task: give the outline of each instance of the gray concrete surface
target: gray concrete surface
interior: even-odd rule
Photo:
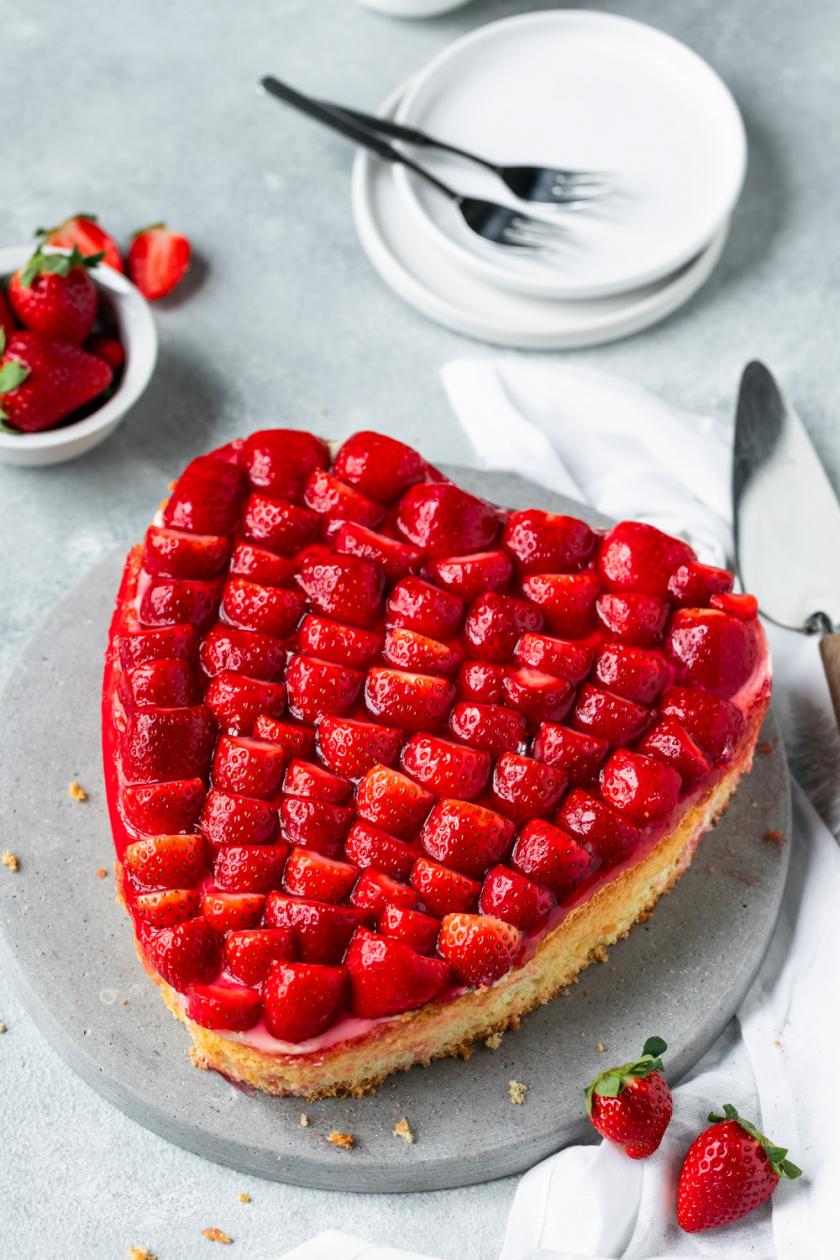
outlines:
[[[258,96],[253,83],[269,69],[318,92],[371,107],[450,39],[481,22],[550,3],[479,0],[447,17],[416,24],[390,21],[345,0],[214,1],[0,0],[1,242],[23,242],[35,225],[79,209],[94,210],[120,234],[163,216],[190,234],[202,261],[180,293],[157,308],[162,351],[157,377],[142,403],[115,437],[80,463],[39,471],[0,469],[0,498],[5,544],[0,561],[0,681],[12,672],[17,652],[53,602],[105,553],[136,538],[171,477],[193,452],[266,420],[307,424],[340,437],[363,423],[419,441],[436,461],[469,462],[472,454],[442,400],[437,370],[448,358],[482,348],[437,328],[401,304],[372,272],[356,243],[348,205],[349,153],[344,145]],[[840,483],[838,314],[837,157],[840,130],[840,10],[832,0],[729,0],[614,0],[605,7],[652,22],[688,42],[723,74],[744,110],[751,146],[749,177],[727,252],[709,284],[687,307],[658,327],[618,345],[567,355],[568,361],[620,372],[697,411],[729,410],[742,363],[754,354],[767,358],[796,400],[836,481]],[[234,1255],[270,1260],[320,1228],[336,1224],[378,1240],[469,1260],[496,1254],[514,1183],[407,1198],[354,1198],[253,1183],[177,1150],[121,1116],[72,1076],[29,1023],[0,976],[0,1018],[10,1029],[0,1040],[0,1256],[25,1260],[63,1254],[105,1260],[145,1243],[163,1260],[186,1260],[206,1249],[199,1229],[216,1223],[236,1237]],[[45,784],[66,779],[63,767],[45,767]],[[249,1189],[254,1204],[239,1205],[241,1189]]]

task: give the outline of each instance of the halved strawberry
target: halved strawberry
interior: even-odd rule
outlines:
[[[154,301],[166,296],[182,279],[189,265],[191,254],[191,246],[187,237],[169,228],[163,223],[155,223],[134,233],[126,260],[128,273],[131,279],[147,299]]]
[[[473,878],[481,878],[489,868],[506,856],[513,842],[514,827],[512,822],[495,811],[474,803],[451,799],[435,803],[420,833],[420,844],[431,858]]]
[[[208,792],[198,824],[199,829],[212,846],[231,845],[258,845],[269,844],[276,837],[278,825],[276,808],[268,802],[214,788]]]
[[[265,899],[265,895],[254,893],[229,893],[213,890],[203,893],[201,905],[202,914],[216,931],[223,933],[229,931],[254,927],[261,920]]]
[[[524,715],[532,722],[537,723],[547,720],[560,721],[567,714],[575,697],[575,689],[570,681],[531,667],[523,667],[508,674],[503,685],[505,695],[510,706]]]
[[[402,626],[433,638],[444,640],[450,639],[458,630],[464,617],[465,607],[464,601],[459,597],[415,576],[409,576],[398,582],[391,592],[387,602],[386,613],[386,624]]]
[[[347,970],[342,966],[330,966],[307,962],[274,962],[263,987],[264,1016],[269,1032],[281,1041],[298,1044],[318,1035],[333,1023],[345,1003],[347,992]]]
[[[527,601],[493,591],[489,591],[477,597],[470,607],[464,627],[464,635],[474,655],[484,660],[499,662],[509,662],[519,637],[526,631],[537,631],[541,629],[543,620],[541,612]]]
[[[460,556],[451,556],[431,561],[427,567],[428,576],[449,590],[470,601],[486,591],[497,590],[508,585],[513,575],[513,565],[508,555],[500,549]]]
[[[379,656],[383,643],[383,636],[380,632],[349,625],[309,613],[301,622],[298,633],[298,645],[301,652],[336,664],[345,665],[354,669],[365,669]]]
[[[286,693],[283,683],[264,681],[226,670],[211,679],[205,694],[205,701],[222,730],[230,734],[251,734],[256,720],[260,714],[266,713],[277,718],[285,709]]]
[[[281,639],[289,635],[296,626],[304,607],[304,599],[299,592],[277,587],[271,587],[251,582],[243,578],[232,578],[227,583],[222,594],[222,607],[228,623],[240,629],[259,632]]]
[[[208,628],[215,618],[220,596],[220,587],[218,581],[195,581],[183,579],[155,578],[145,589],[141,600],[139,613],[141,622],[147,626],[173,626],[184,623],[192,624],[200,631]]]
[[[209,768],[215,734],[215,723],[208,707],[200,705],[186,708],[162,708],[138,710],[129,715],[123,742],[123,764],[127,780],[145,782],[174,779],[185,779],[204,776]]]
[[[449,977],[449,966],[442,959],[423,956],[404,942],[375,933],[361,926],[355,934],[347,952],[346,963],[350,978],[352,1008],[357,1017],[376,1018],[397,1014],[423,1006],[434,999],[444,988]]]
[[[286,644],[270,635],[219,624],[213,627],[203,639],[200,650],[200,660],[205,672],[212,678],[226,671],[243,674],[253,679],[273,682],[281,679],[287,655]]]
[[[129,826],[139,833],[154,836],[187,832],[191,830],[198,817],[205,796],[205,785],[201,777],[157,783],[126,785],[121,794],[122,811]]]
[[[201,902],[200,893],[195,888],[187,889],[165,889],[138,894],[135,899],[135,909],[144,922],[155,928],[161,928],[183,922],[194,917],[199,913]]]
[[[567,796],[556,817],[556,823],[579,841],[591,846],[602,862],[608,865],[623,859],[635,848],[642,836],[636,825],[605,803],[576,787]]]
[[[410,875],[410,882],[417,891],[426,910],[437,917],[456,911],[467,911],[476,908],[481,886],[479,882],[423,855],[416,860]]]
[[[277,720],[266,715],[260,715],[256,720],[253,733],[255,738],[276,744],[283,748],[289,756],[311,757],[314,752],[315,742],[315,733],[311,728]]]
[[[422,673],[412,673],[384,667],[374,667],[369,670],[365,684],[365,703],[373,717],[406,730],[417,730],[442,724],[455,697],[456,691],[454,684],[447,679]]]
[[[544,762],[507,751],[497,761],[493,775],[493,794],[498,810],[518,823],[549,812],[558,804],[567,784],[567,777],[562,771],[554,768]]]
[[[591,570],[578,573],[533,573],[526,576],[522,583],[522,592],[543,614],[547,627],[553,635],[574,639],[584,637],[595,628],[594,609],[600,586],[597,575]]]
[[[186,1013],[188,1017],[205,1028],[229,1031],[244,1031],[252,1027],[260,1019],[261,997],[257,990],[238,985],[224,984],[191,985],[187,997]]]
[[[615,642],[604,644],[597,653],[594,665],[594,677],[606,689],[627,699],[649,705],[661,694],[668,682],[671,673],[665,660],[660,653],[623,643]]]
[[[710,601],[712,608],[729,614],[746,623],[757,619],[759,609],[758,602],[755,596],[751,594],[722,592],[713,594]]]
[[[517,560],[523,573],[574,572],[582,568],[595,549],[597,536],[585,522],[569,516],[548,513],[537,509],[528,509],[511,513],[506,522],[501,543]]]
[[[492,546],[499,529],[499,516],[490,505],[449,482],[414,484],[401,497],[397,515],[397,528],[410,542],[426,550],[431,557],[458,555],[485,550]]]
[[[279,499],[301,501],[305,484],[313,469],[329,467],[330,460],[329,449],[323,440],[308,432],[279,428],[262,430],[252,434],[245,441],[242,453],[243,463],[251,483],[256,488]]]
[[[430,954],[434,952],[440,925],[440,920],[431,915],[400,905],[387,904],[382,907],[377,922],[377,929],[383,935],[403,941],[422,954]]]
[[[680,567],[696,561],[695,553],[686,542],[672,537],[650,525],[633,521],[624,521],[614,527],[602,541],[598,555],[598,568],[605,590],[628,592],[656,596],[666,596],[671,575]]]
[[[593,644],[582,640],[574,641],[564,640],[546,635],[529,632],[522,635],[515,647],[514,658],[519,665],[531,667],[570,681],[574,684],[581,682],[590,671],[595,650]]]
[[[243,521],[243,527],[246,538],[286,557],[293,556],[317,536],[320,523],[318,515],[307,508],[283,499],[278,499],[254,491],[247,500]]]
[[[156,659],[178,659],[186,661],[195,661],[199,640],[199,636],[194,626],[186,624],[150,629],[119,635],[117,639],[117,646],[121,663],[124,669],[129,669]]]
[[[350,829],[344,845],[346,857],[360,868],[373,867],[393,877],[404,880],[409,875],[417,855],[417,849],[367,822],[357,821]]]
[[[306,797],[321,801],[337,804],[345,803],[353,787],[348,780],[332,774],[311,762],[294,759],[288,764],[283,785],[284,794],[293,796]]]
[[[79,213],[66,219],[61,223],[51,228],[39,228],[36,234],[44,243],[59,248],[72,250],[75,248],[86,257],[102,253],[104,263],[120,273],[124,272],[124,266],[118,245],[113,237],[98,224],[96,215]]]
[[[280,823],[283,837],[291,843],[332,857],[340,851],[344,838],[353,819],[353,807],[336,805],[326,802],[299,797],[284,796],[280,805]]]
[[[515,870],[503,865],[497,865],[486,875],[478,901],[481,914],[494,917],[525,931],[532,931],[544,925],[555,903],[552,893]]]
[[[472,700],[488,704],[496,704],[504,701],[504,681],[509,671],[509,666],[487,661],[465,661],[459,672],[457,680],[458,697],[463,700]]]
[[[444,643],[403,627],[390,627],[386,634],[383,651],[384,659],[392,666],[415,672],[450,677],[457,671],[463,656],[462,650],[456,642]]]
[[[145,663],[128,672],[126,678],[133,703],[139,707],[158,707],[173,708],[194,705],[199,698],[198,680],[189,663],[176,659],[162,659]]]
[[[492,984],[520,964],[524,950],[524,939],[522,933],[512,925],[485,915],[456,913],[446,915],[443,920],[438,940],[438,950],[448,961],[455,977],[468,987],[480,987]]]
[[[665,763],[672,766],[680,775],[684,788],[688,790],[707,775],[711,769],[710,761],[682,724],[675,716],[664,716],[644,737],[637,747],[641,753],[655,756]]]
[[[351,555],[334,554],[330,556],[305,556],[296,573],[296,580],[312,606],[325,615],[354,626],[369,627],[377,617],[384,585],[382,570],[370,560]]]
[[[347,898],[359,875],[358,868],[350,864],[330,858],[320,853],[304,848],[294,847],[290,853],[284,870],[283,888],[287,893],[330,903],[341,903]]]
[[[280,586],[287,585],[291,580],[294,570],[292,561],[269,550],[247,541],[241,541],[235,545],[230,562],[229,571],[232,576],[244,577],[261,584],[271,586],[275,585]]]
[[[279,887],[289,845],[282,842],[265,845],[225,845],[217,850],[214,867],[214,881],[222,891],[264,893]]]
[[[533,881],[548,888],[561,900],[574,890],[588,875],[592,866],[592,856],[588,850],[560,828],[542,819],[531,819],[522,829],[516,841],[511,856],[511,865],[518,871]]]
[[[291,927],[298,956],[305,962],[334,964],[342,961],[350,939],[363,917],[363,912],[354,907],[342,906],[292,896],[273,891],[266,900],[265,922],[268,927]]]
[[[628,744],[641,735],[651,719],[650,710],[639,704],[586,683],[579,691],[572,721],[575,728],[598,738],[606,739],[612,745]]]
[[[309,508],[329,520],[347,520],[371,527],[377,526],[384,517],[384,510],[380,504],[339,479],[334,473],[324,469],[315,469],[310,475],[304,490],[304,501]]]
[[[203,535],[151,525],[146,531],[143,554],[143,566],[146,572],[152,575],[191,579],[206,579],[216,576],[227,558],[229,547],[228,538],[223,535]]]
[[[414,888],[380,871],[370,867],[363,870],[350,896],[351,903],[364,910],[380,911],[387,903],[409,908],[415,907],[418,899]]]
[[[524,716],[508,708],[497,705],[472,702],[462,702],[454,705],[450,714],[449,725],[456,737],[466,743],[495,755],[508,751],[517,751],[524,747],[527,735],[527,724]]]
[[[215,976],[219,966],[221,946],[221,939],[204,918],[194,918],[180,924],[163,929],[151,938],[146,946],[151,962],[163,980],[180,992],[186,992],[190,984],[210,982]]]
[[[323,761],[336,773],[357,780],[376,764],[391,766],[396,762],[405,734],[398,728],[380,725],[365,721],[334,716],[325,716],[319,721],[317,735],[318,751]]]
[[[343,521],[332,538],[335,550],[341,553],[358,556],[378,564],[389,581],[396,581],[419,569],[424,555],[421,550],[399,540],[388,537],[353,521]]]
[[[148,888],[177,889],[192,888],[205,874],[207,867],[207,851],[204,837],[199,834],[174,834],[155,836],[129,844],[126,848],[123,857],[124,864],[137,882]]]
[[[292,658],[287,668],[286,677],[289,711],[296,718],[305,722],[313,722],[325,715],[345,714],[353,708],[362,688],[364,677],[360,671],[299,653]]]
[[[747,683],[755,668],[759,654],[759,645],[754,625],[715,608],[705,610],[681,609],[674,614],[667,640],[667,652],[676,666],[678,679],[719,697],[730,698]]]
[[[627,643],[642,647],[652,647],[661,640],[672,607],[666,598],[631,592],[619,593],[604,593],[597,599],[596,608],[599,620],[608,631],[617,638]]]
[[[431,735],[414,734],[402,750],[401,763],[404,771],[438,797],[450,797],[471,800],[479,796],[486,786],[490,774],[491,760],[489,753]]]
[[[430,791],[390,767],[376,766],[368,771],[359,783],[356,792],[356,810],[359,817],[389,833],[404,838],[413,838],[434,803],[434,797]]]
[[[704,752],[708,754],[717,765],[726,762],[733,757],[744,734],[746,723],[742,712],[727,700],[703,692],[681,687],[669,689],[660,703],[660,710],[663,715],[676,717]]]
[[[600,766],[610,748],[607,740],[585,732],[577,731],[565,726],[544,722],[535,738],[533,749],[534,758],[564,772],[571,783],[588,786],[596,784]]]
[[[163,510],[163,522],[165,526],[200,534],[226,535],[231,533],[237,521],[240,503],[246,480],[241,470],[231,463],[208,456],[200,456],[187,465]]]
[[[673,601],[682,606],[702,607],[709,605],[711,598],[714,593],[731,591],[734,581],[733,574],[726,570],[692,561],[677,568],[670,577],[668,584],[668,593]]]
[[[369,431],[360,431],[346,440],[337,452],[334,463],[334,473],[344,481],[356,486],[361,492],[383,503],[388,503],[397,497],[409,486],[425,478],[428,470],[427,462],[411,447],[389,436]]]
[[[601,773],[601,794],[606,801],[642,827],[661,821],[673,811],[681,791],[681,778],[676,770],[655,758],[622,748],[614,751],[607,760]]]

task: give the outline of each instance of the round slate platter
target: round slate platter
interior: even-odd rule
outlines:
[[[758,968],[777,915],[787,868],[788,848],[761,840],[769,830],[790,834],[790,805],[784,752],[772,717],[763,736],[773,747],[760,756],[719,826],[704,838],[691,868],[648,921],[610,951],[607,964],[589,967],[574,990],[531,1015],[493,1052],[480,1045],[468,1063],[452,1058],[390,1078],[372,1098],[311,1103],[246,1094],[215,1074],[196,1071],[186,1058],[189,1034],[167,1011],[137,962],[128,919],[113,898],[111,841],[101,776],[99,707],[102,657],[123,557],[118,554],[99,565],[55,611],[25,653],[3,698],[0,743],[0,798],[5,806],[2,844],[21,859],[18,874],[0,867],[0,941],[29,1011],[56,1049],[87,1082],[131,1117],[173,1142],[245,1173],[313,1187],[375,1192],[440,1189],[521,1172],[564,1144],[592,1133],[582,1119],[582,1088],[604,1065],[633,1056],[651,1032],[666,1037],[668,1073],[673,1081],[693,1065],[736,1009]],[[512,476],[458,469],[461,483],[507,506],[539,505],[596,519],[591,512]],[[335,1149],[324,1140],[331,1129],[353,1132],[357,1143],[352,1152]],[[513,1106],[507,1092],[511,1079],[530,1086],[525,1105]],[[392,1126],[406,1116],[417,1138],[411,1146],[392,1134]],[[73,778],[89,790],[85,805],[71,800],[66,789]],[[311,1124],[299,1125],[304,1109]]]

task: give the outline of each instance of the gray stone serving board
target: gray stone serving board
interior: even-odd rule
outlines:
[[[582,1088],[604,1065],[633,1056],[652,1032],[666,1037],[668,1074],[675,1081],[695,1063],[735,1011],[755,975],[776,919],[787,870],[788,848],[761,840],[769,830],[791,835],[790,802],[785,758],[775,721],[769,718],[763,737],[772,744],[743,783],[720,825],[704,838],[691,868],[647,922],[609,952],[609,962],[587,970],[571,994],[535,1012],[493,1052],[480,1045],[469,1062],[450,1059],[391,1078],[372,1098],[305,1103],[244,1093],[216,1074],[197,1072],[186,1058],[189,1034],[166,1010],[137,962],[128,920],[113,898],[111,841],[101,776],[99,704],[103,650],[123,557],[117,554],[102,563],[57,607],[23,656],[1,701],[0,788],[4,820],[0,845],[20,856],[19,873],[0,868],[0,946],[28,1010],[55,1048],[82,1078],[132,1118],[181,1146],[247,1174],[313,1187],[372,1192],[431,1190],[479,1182],[523,1171],[569,1141],[592,1135],[582,1118]],[[599,520],[592,512],[513,476],[458,469],[461,483],[509,507],[539,505]],[[354,1151],[337,1150],[324,1140],[333,1127],[356,1135]],[[529,1085],[526,1104],[513,1107],[506,1091],[512,1079]],[[391,1133],[394,1122],[406,1116],[417,1138],[410,1146]],[[72,778],[89,790],[87,804],[75,803],[66,792]],[[311,1124],[299,1125],[304,1109]]]

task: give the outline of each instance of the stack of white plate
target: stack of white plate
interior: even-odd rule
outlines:
[[[572,348],[606,342],[648,326],[681,306],[706,280],[721,254],[745,174],[747,149],[743,122],[730,92],[712,69],[687,47],[654,28],[625,18],[590,11],[558,10],[521,15],[484,26],[453,44],[385,102],[380,113],[498,162],[610,171],[615,192],[600,201],[565,209],[519,203],[525,210],[557,222],[563,233],[563,253],[551,257],[487,244],[468,231],[454,205],[415,174],[360,151],[353,171],[353,208],[358,233],[369,258],[386,282],[417,309],[449,328],[492,343],[523,348]],[[517,201],[490,171],[432,149],[408,148],[406,152],[463,193],[512,204]]]

